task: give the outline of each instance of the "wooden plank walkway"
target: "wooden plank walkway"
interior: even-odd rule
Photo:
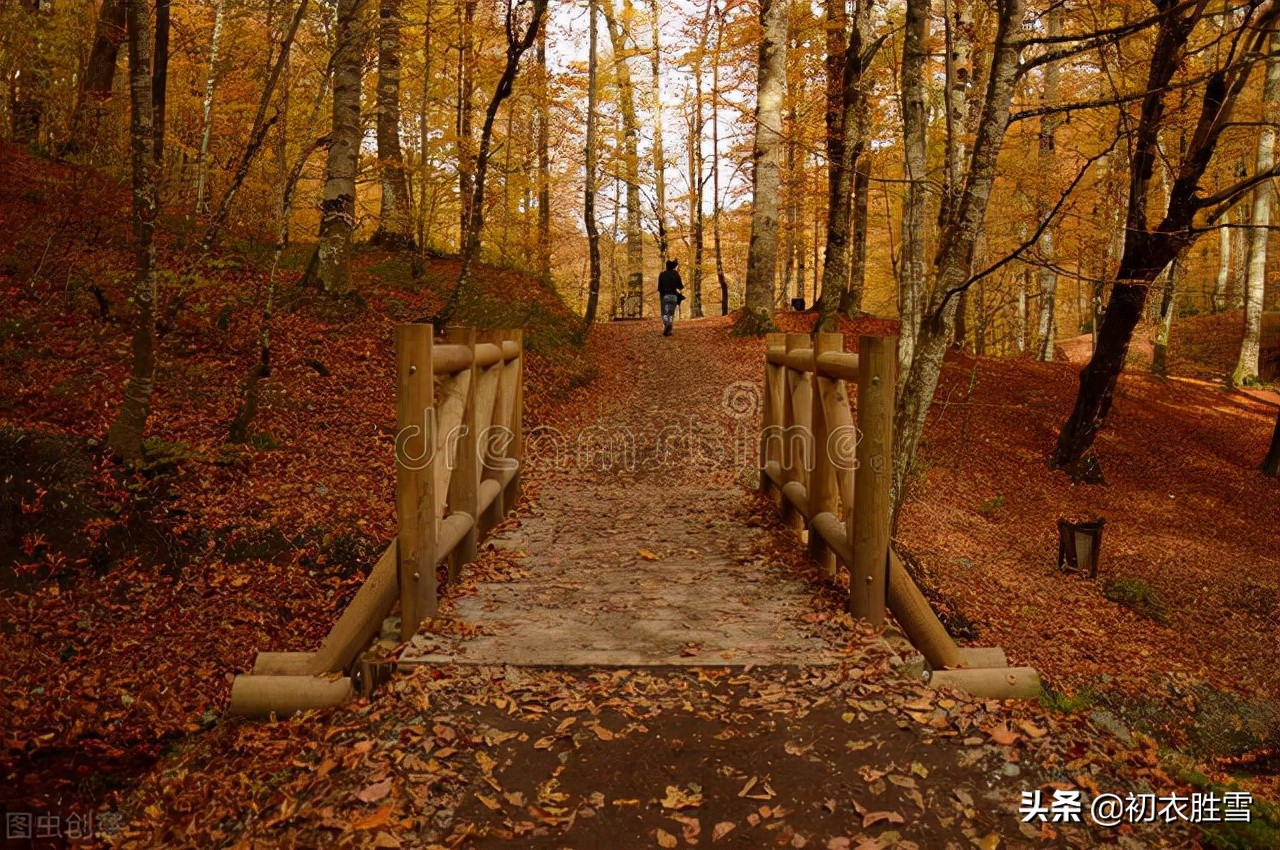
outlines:
[[[697,428],[729,445],[743,411],[725,409],[725,389],[741,380],[742,364],[709,361],[690,355],[704,343],[723,345],[723,330],[687,322],[669,340],[633,327],[600,329],[613,337],[601,347],[618,363],[602,364],[599,393],[605,398],[626,400],[625,406],[590,416],[579,433],[632,434],[638,451],[634,468],[601,469],[600,462],[538,477],[539,491],[519,508],[517,527],[498,531],[488,542],[511,553],[521,569],[507,581],[465,582],[441,612],[481,631],[427,628],[403,651],[402,662],[577,666],[717,666],[833,663],[848,656],[808,628],[802,617],[815,609],[806,580],[769,560],[762,547],[768,537],[757,500],[741,484],[728,456],[713,464],[696,464],[679,457],[659,459],[658,438],[676,428]]]

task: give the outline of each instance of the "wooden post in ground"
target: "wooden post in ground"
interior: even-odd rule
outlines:
[[[467,346],[472,354],[468,394],[458,432],[447,444],[452,450],[446,461],[453,464],[448,497],[450,512],[468,513],[474,520],[471,529],[450,554],[448,576],[450,585],[455,583],[463,565],[475,559],[478,545],[480,464],[478,453],[479,438],[477,431],[476,401],[478,382],[478,371],[475,361],[476,330],[472,327],[457,327],[446,330],[446,342]]]
[[[797,407],[797,400],[804,395],[801,388],[807,377],[806,373],[791,369],[790,365],[782,367],[783,384],[782,429],[782,468],[784,484],[794,481],[804,484],[805,466],[808,462],[807,433],[803,427],[809,411],[802,413]],[[804,517],[785,497],[781,504],[782,519],[784,524],[797,531],[804,527]],[[784,336],[786,353],[806,348],[810,341],[806,335],[789,333]]]
[[[819,376],[814,369],[810,416],[814,462],[807,493],[810,512],[808,553],[818,564],[824,576],[834,578],[836,571],[836,556],[824,542],[822,536],[812,527],[812,519],[821,513],[837,511],[838,493],[836,477],[839,473],[833,464],[828,443],[831,429],[826,412],[827,398],[838,393],[841,398],[845,398],[843,382]],[[818,355],[826,352],[843,350],[843,335],[839,333],[816,333],[812,339],[815,363]]]
[[[859,341],[859,376],[857,392],[857,426],[861,434],[855,452],[856,463],[853,504],[849,521],[854,559],[850,579],[849,611],[877,626],[884,622],[887,588],[888,554],[890,543],[890,488],[892,473],[892,452],[896,378],[897,338],[862,336]]]
[[[504,502],[508,510],[513,509],[518,503],[521,484],[521,476],[524,460],[523,401],[524,366],[524,330],[516,328],[510,332],[520,351],[512,369],[515,383],[513,389],[514,395],[511,420],[508,425],[512,432],[512,441],[507,455],[517,462],[516,472],[506,486]]]
[[[768,362],[767,353],[770,348],[785,346],[785,333],[770,333],[765,336],[766,344],[765,380],[763,400],[763,415],[760,438],[760,491],[767,495],[776,490],[767,472],[768,464],[776,460],[780,462],[780,455],[775,454],[777,444],[773,438],[775,429],[782,425],[782,394],[785,387],[785,367],[775,365]]]
[[[435,479],[435,433],[433,341],[431,324],[399,324],[396,329],[397,381],[396,492],[399,590],[401,602],[401,638],[406,641],[415,634],[424,616],[434,615],[436,607],[436,579],[434,566],[431,562],[435,546],[436,508]]]

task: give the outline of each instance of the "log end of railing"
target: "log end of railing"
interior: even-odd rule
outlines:
[[[227,715],[252,719],[287,718],[299,712],[336,706],[348,700],[355,691],[350,677],[327,678],[303,675],[255,675],[238,675],[233,684]]]

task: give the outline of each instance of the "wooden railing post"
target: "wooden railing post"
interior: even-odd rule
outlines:
[[[512,441],[508,453],[518,464],[515,473],[506,487],[504,498],[505,504],[509,510],[518,504],[521,485],[521,474],[523,469],[524,459],[523,400],[524,368],[524,329],[514,329],[511,333],[519,351],[512,370],[515,382],[511,420],[508,425],[512,432]]]
[[[782,425],[781,401],[785,387],[785,367],[769,363],[766,355],[765,368],[765,382],[763,398],[763,414],[760,438],[760,491],[768,495],[774,486],[767,472],[768,463],[781,458],[776,452],[776,444],[774,437],[774,430]],[[766,352],[771,348],[785,345],[785,335],[781,333],[768,333],[766,337]]]
[[[475,361],[476,330],[472,327],[460,328],[446,330],[446,342],[468,346],[472,355],[467,396],[460,425],[451,446],[453,452],[445,459],[453,464],[448,497],[449,511],[469,514],[474,520],[471,529],[450,555],[448,576],[450,585],[456,582],[462,566],[475,559],[478,546],[480,462],[478,454],[479,438],[477,431],[476,401],[478,382],[478,370]]]
[[[836,513],[838,503],[837,474],[830,453],[829,438],[832,428],[826,413],[828,397],[838,392],[844,398],[843,382],[834,379],[821,377],[814,368],[810,416],[814,462],[807,493],[810,511],[810,522],[808,530],[808,551],[826,577],[831,578],[836,575],[836,556],[825,543],[821,535],[813,526],[813,518],[824,512]],[[814,359],[824,352],[843,350],[843,335],[839,333],[816,333],[813,338]]]
[[[784,483],[796,481],[804,485],[808,460],[804,442],[805,434],[804,428],[808,415],[808,410],[800,411],[797,407],[797,398],[803,395],[801,387],[808,378],[807,374],[785,365],[782,369],[783,380],[782,439],[782,470]],[[804,517],[785,497],[781,504],[782,519],[784,524],[798,531],[804,526]],[[787,333],[785,337],[785,349],[788,353],[805,348],[809,342],[807,335]],[[797,436],[801,441],[797,447]]]
[[[435,429],[433,347],[432,325],[400,324],[396,329],[397,384],[396,493],[399,591],[401,602],[401,638],[406,641],[416,633],[423,617],[434,613],[436,605],[436,576],[431,559],[434,553],[436,525],[435,462]]]
[[[878,626],[884,622],[887,588],[888,554],[890,543],[890,495],[896,378],[897,338],[861,336],[859,342],[859,376],[857,392],[857,426],[861,434],[855,452],[856,464],[853,503],[849,523],[854,561],[851,569],[849,607],[851,613]]]

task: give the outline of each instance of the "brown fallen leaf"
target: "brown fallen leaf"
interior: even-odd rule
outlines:
[[[1019,740],[1019,734],[1011,730],[1006,723],[1002,723],[985,730],[993,742],[1002,746],[1011,746]]]
[[[374,847],[380,850],[393,850],[402,846],[400,840],[388,832],[382,831],[375,836]]]
[[[483,794],[476,792],[474,795],[482,804],[492,811],[499,811],[501,808],[501,804],[495,800]]]
[[[851,842],[849,838],[845,837],[834,837],[829,839],[826,846],[826,850],[851,850]]]
[[[369,830],[381,828],[387,824],[390,818],[393,808],[390,803],[362,817],[355,820],[351,823],[352,830]]]
[[[736,828],[736,824],[728,821],[718,822],[713,828],[712,833],[712,841],[714,842],[719,840]]]
[[[679,842],[676,836],[660,828],[656,830],[657,843],[661,847],[670,850],[677,847]]]
[[[877,823],[884,821],[897,824],[904,823],[905,819],[896,812],[888,811],[878,811],[874,812],[869,812],[863,816],[862,827],[867,828]]]
[[[391,780],[389,778],[379,782],[374,783],[366,787],[357,793],[356,796],[361,802],[372,803],[377,802],[385,798],[389,793],[391,789]]]
[[[590,727],[597,737],[598,738],[603,741],[611,741],[615,739],[615,734],[597,722]]]
[[[701,806],[703,799],[700,787],[696,785],[690,785],[688,792],[671,785],[666,787],[666,793],[660,804],[665,808],[675,810]]]
[[[660,556],[652,551],[650,550],[641,548],[638,551],[639,556],[646,561],[655,561],[660,560]]]

